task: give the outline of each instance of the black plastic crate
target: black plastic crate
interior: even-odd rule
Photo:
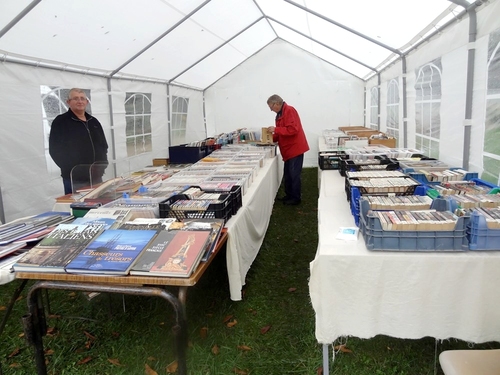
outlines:
[[[230,194],[221,194],[221,197],[217,203],[209,203],[208,206],[202,209],[196,208],[189,209],[189,203],[196,204],[196,200],[192,200],[187,196],[183,194],[179,194],[171,197],[159,204],[159,214],[160,218],[175,218],[180,221],[180,220],[194,218],[194,219],[207,218],[216,218],[223,219],[226,221],[232,216],[232,209]],[[186,202],[186,206],[182,209],[176,207],[175,203],[181,203],[178,201],[182,201]]]
[[[347,157],[344,151],[323,151],[318,153],[318,165],[320,169],[325,170],[335,170],[339,169],[340,165],[340,161]]]
[[[198,188],[207,193],[221,193],[230,194],[231,214],[232,215],[236,214],[238,210],[242,207],[242,190],[240,185],[234,185],[229,189],[205,189],[199,186],[191,186],[185,189],[186,190],[193,187]]]
[[[352,190],[357,190],[356,194],[363,195],[367,194],[372,195],[385,195],[389,194],[400,195],[414,195],[417,187],[422,185],[418,181],[408,176],[403,177],[396,177],[403,179],[411,181],[412,185],[404,186],[395,186],[383,188],[378,188],[376,187],[372,188],[360,186],[352,186],[351,183],[353,181],[360,180],[357,178],[345,178],[345,187],[346,197],[349,202],[353,193]]]
[[[385,168],[380,168],[383,170],[395,170],[399,169],[399,162],[395,160],[391,159],[386,156],[376,156],[372,159],[362,160],[352,160],[347,157],[341,160],[339,167],[339,172],[342,176],[346,176],[346,171],[357,171],[364,170],[366,166],[379,165],[385,165]]]

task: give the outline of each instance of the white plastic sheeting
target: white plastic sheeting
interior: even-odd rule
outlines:
[[[158,0],[145,3],[129,0],[90,0],[68,4],[65,0],[29,1],[8,0],[3,2],[0,17],[0,28],[5,30],[0,40],[0,49],[9,59],[35,62],[107,75],[111,73],[129,77],[143,77],[174,82],[198,88],[205,88],[278,37],[300,47],[361,78],[373,72],[367,66],[375,68],[392,55],[391,51],[346,30],[344,26],[392,48],[404,50],[464,10],[447,0],[394,0],[374,1],[370,0],[346,1],[305,0],[294,2],[290,0],[210,0],[206,1]],[[23,13],[24,8],[34,5],[30,11]],[[19,20],[11,28],[9,23],[13,20]]]
[[[91,91],[92,113],[102,122],[110,147],[109,154],[112,165],[106,172],[122,174],[151,163],[153,157],[167,157],[170,138],[172,97],[189,98],[185,143],[243,127],[255,129],[273,124],[274,116],[264,102],[270,94],[279,94],[300,113],[311,148],[306,155],[306,166],[314,166],[317,159],[317,140],[323,130],[348,125],[366,125],[370,123],[370,89],[381,90],[378,121],[383,132],[387,127],[387,83],[392,79],[400,83],[399,128],[402,138],[404,121],[407,125],[406,143],[415,146],[416,72],[422,66],[438,58],[442,69],[442,98],[439,112],[441,127],[439,158],[453,166],[461,166],[464,143],[464,125],[471,122],[470,169],[483,172],[487,97],[488,66],[490,35],[500,28],[500,1],[492,0],[477,3],[478,26],[476,44],[468,44],[469,22],[463,8],[448,0],[321,1],[263,0],[210,0],[153,0],[143,4],[128,0],[70,2],[59,0],[4,0],[0,6],[0,123],[2,130],[0,180],[5,217],[9,220],[50,209],[56,197],[62,194],[62,183],[56,168],[51,168],[45,149],[40,93],[40,86],[68,88],[81,87]],[[131,92],[151,94],[153,151],[127,158],[124,99]],[[473,114],[470,122],[464,120],[468,50],[475,49]],[[407,82],[407,115],[403,116],[403,77]],[[398,50],[406,55],[406,74],[398,55]],[[350,28],[368,37],[370,41],[346,30]],[[411,48],[424,40],[416,49]]]

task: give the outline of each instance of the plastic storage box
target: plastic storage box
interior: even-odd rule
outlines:
[[[170,164],[176,164],[195,163],[206,156],[207,156],[207,146],[190,147],[185,145],[180,145],[178,146],[169,146],[169,160]]]
[[[364,238],[367,249],[377,251],[465,251],[469,249],[469,243],[467,235],[467,226],[471,217],[459,217],[454,230],[436,230],[420,231],[410,230],[406,231],[398,230],[383,230],[379,218],[373,211],[365,211],[363,206],[360,218],[360,231]]]
[[[336,170],[340,168],[340,164],[343,159],[348,158],[344,151],[338,150],[340,151],[322,151],[318,153],[318,165],[321,170]]]
[[[205,218],[218,218],[223,219],[226,221],[232,216],[232,207],[230,198],[230,194],[225,194],[221,197],[220,202],[214,203],[210,203],[205,209],[183,207],[182,209],[176,207],[176,203],[181,203],[178,201],[189,202],[194,202],[197,200],[190,200],[186,195],[180,194],[171,197],[159,204],[159,212],[160,218],[175,218],[180,221],[184,219],[192,218],[196,219]]]
[[[490,229],[487,225],[486,218],[482,215],[478,213],[473,211],[471,215],[470,222],[467,228],[467,233],[469,241],[469,250],[500,250],[500,229]]]

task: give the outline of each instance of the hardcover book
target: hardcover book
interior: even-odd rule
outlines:
[[[39,272],[64,272],[64,268],[69,262],[75,256],[83,249],[104,229],[102,225],[72,224],[60,224],[49,234],[36,245],[27,252],[14,266],[14,271]]]
[[[158,234],[148,245],[135,262],[130,270],[130,275],[148,275],[151,269],[160,257],[177,233],[179,231],[175,230],[169,231],[165,230],[161,230]]]
[[[224,226],[224,219],[216,219],[218,218],[208,219],[201,218],[199,219],[183,219],[182,222],[183,226],[182,230],[201,230],[210,231],[211,233],[205,249],[201,259],[202,262],[207,261],[214,250],[220,237],[222,230]]]
[[[108,229],[103,232],[96,238],[71,261],[66,267],[67,273],[98,273],[114,275],[127,275],[133,263],[157,233],[157,230],[138,230]]]
[[[179,230],[172,240],[167,246],[149,272],[148,275],[153,276],[182,277],[189,277],[194,270],[198,265],[205,249],[206,244],[210,236],[210,231],[187,231]]]

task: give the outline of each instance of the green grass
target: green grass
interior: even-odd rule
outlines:
[[[308,289],[309,263],[314,257],[317,246],[317,169],[305,169],[303,173],[303,203],[299,206],[283,206],[280,201],[275,204],[268,231],[261,249],[247,277],[243,301],[235,302],[230,300],[225,264],[225,253],[221,253],[198,284],[188,291],[187,309],[189,328],[188,373],[194,375],[250,374],[255,375],[306,374],[317,375],[322,365],[322,351],[314,336],[314,312],[311,306]],[[174,359],[171,330],[174,313],[166,301],[156,298],[102,294],[89,302],[81,294],[63,291],[49,291],[52,316],[48,316],[48,325],[53,331],[51,335],[44,337],[44,347],[52,353],[47,356],[49,375],[145,374],[145,364],[160,374],[166,374],[166,368]],[[430,375],[443,373],[436,362],[435,339],[404,340],[381,336],[368,340],[348,338],[347,346],[353,353],[338,353],[330,369],[330,374],[377,375]],[[22,336],[21,316],[26,313],[26,290],[15,304],[13,313],[0,340],[0,358],[3,374],[16,375],[36,373],[31,349]],[[0,287],[0,306],[6,307],[18,281]],[[437,344],[437,354],[444,349],[469,347],[466,342],[447,340]],[[475,345],[475,348],[500,348],[499,342]],[[237,322],[231,327],[227,327],[227,322]],[[266,334],[260,331],[266,327],[270,327]],[[85,359],[91,359],[83,364],[79,362]]]

